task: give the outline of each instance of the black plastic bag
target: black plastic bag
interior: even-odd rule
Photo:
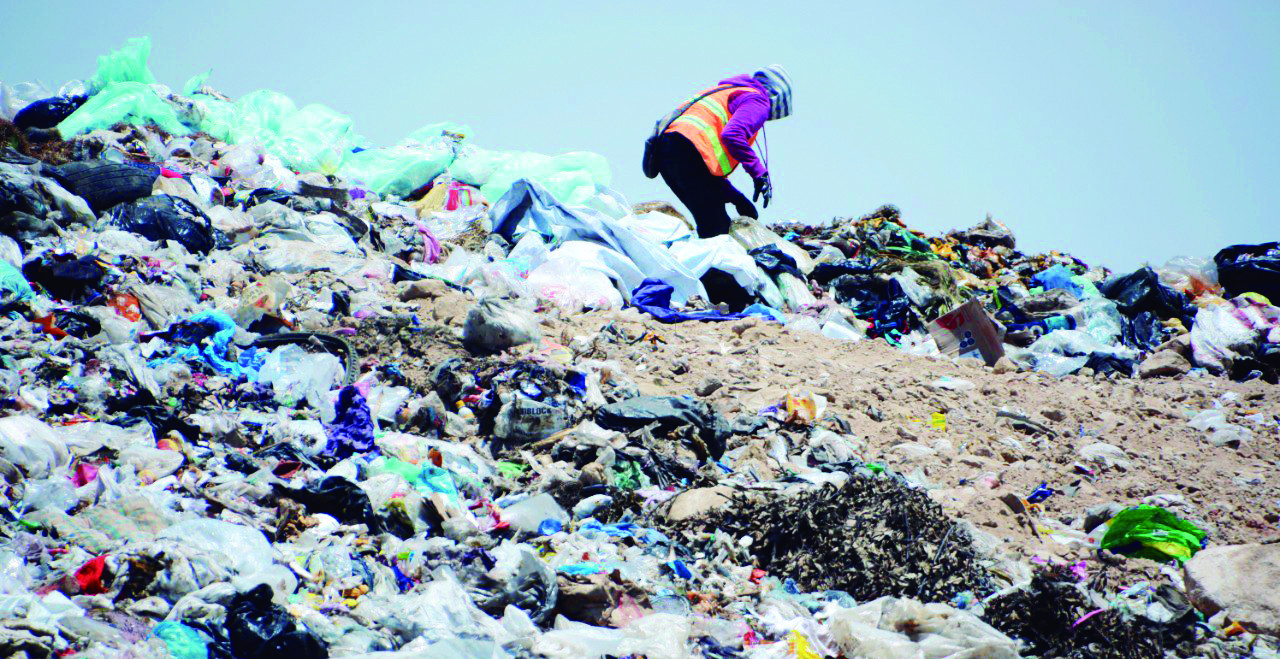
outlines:
[[[770,244],[753,249],[748,252],[753,258],[757,266],[773,277],[781,273],[791,274],[803,280],[806,278],[798,268],[795,259],[784,252],[781,248],[774,244]]]
[[[110,210],[110,221],[120,228],[140,235],[149,240],[155,241],[170,240],[180,243],[191,253],[206,254],[225,242],[218,231],[213,228],[209,219],[203,212],[188,200],[170,195],[153,195],[129,203],[117,205]]]
[[[866,334],[873,339],[895,331],[905,335],[921,324],[913,309],[910,300],[896,279],[885,279],[869,274],[856,275],[843,275],[830,282],[837,302],[849,307],[859,319],[872,322]]]
[[[881,263],[864,257],[857,259],[849,259],[832,263],[820,263],[816,265],[810,274],[810,279],[819,285],[824,287],[833,280],[843,275],[871,275]]]
[[[329,655],[327,648],[311,631],[298,625],[285,609],[272,603],[273,592],[270,586],[261,584],[246,592],[235,595],[227,608],[226,627],[232,651],[238,659],[272,659],[286,656],[290,659],[327,659]]]
[[[1280,241],[1254,245],[1234,245],[1220,250],[1214,258],[1218,271],[1218,280],[1230,298],[1244,293],[1253,292],[1263,295],[1275,303],[1280,300]]]
[[[67,310],[60,310],[55,315],[53,326],[76,338],[85,338],[97,335],[101,330],[101,323],[93,317],[83,313]]]
[[[24,264],[22,270],[28,281],[39,285],[53,297],[69,302],[86,303],[101,293],[106,272],[93,256],[85,256],[72,260],[61,261],[47,260],[44,255]]]
[[[29,104],[17,113],[13,119],[13,124],[19,128],[25,129],[29,128],[46,129],[54,128],[86,102],[89,97],[82,95],[60,96],[35,101]]]
[[[1148,311],[1137,314],[1132,318],[1123,319],[1122,342],[1128,347],[1144,351],[1151,351],[1165,341],[1165,328],[1155,313]]]
[[[145,389],[140,389],[127,396],[108,398],[105,407],[106,413],[124,413],[113,422],[117,425],[128,426],[140,423],[146,423],[151,426],[156,437],[163,437],[174,431],[178,432],[188,441],[197,441],[201,437],[199,428],[178,417],[174,409],[159,404],[151,393]]]
[[[292,489],[276,484],[278,493],[301,503],[309,512],[327,514],[345,524],[366,524],[372,534],[391,533],[403,539],[413,536],[414,531],[411,523],[406,526],[404,520],[377,514],[373,509],[367,494],[356,484],[341,476],[330,476],[318,481],[313,481],[301,489]]]
[[[1097,374],[1106,375],[1114,372],[1127,376],[1132,376],[1135,366],[1135,361],[1100,352],[1095,352],[1090,355],[1084,367],[1092,369]]]
[[[1111,279],[1103,284],[1101,291],[1106,297],[1115,301],[1122,314],[1132,316],[1144,312],[1154,312],[1160,319],[1180,318],[1184,316],[1187,303],[1185,296],[1181,293],[1161,284],[1157,274],[1148,266],[1129,274]]]
[[[727,438],[730,433],[728,421],[705,402],[678,397],[640,396],[601,407],[596,411],[595,422],[604,428],[624,432],[631,432],[653,424],[658,424],[655,434],[664,434],[681,426],[692,425],[698,429],[700,438],[705,445],[711,458],[719,460],[725,451]]]

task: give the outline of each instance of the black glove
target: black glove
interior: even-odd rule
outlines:
[[[740,216],[749,217],[753,219],[758,219],[758,213],[755,208],[743,195],[738,200],[734,201],[735,208]]]
[[[772,197],[772,186],[768,173],[754,179],[754,188],[753,201],[758,201],[763,194],[763,207],[767,208]]]

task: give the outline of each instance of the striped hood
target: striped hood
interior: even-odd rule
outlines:
[[[784,68],[779,65],[771,65],[755,73],[754,78],[764,85],[770,95],[770,120],[776,120],[790,115],[792,110],[792,89],[791,80]]]

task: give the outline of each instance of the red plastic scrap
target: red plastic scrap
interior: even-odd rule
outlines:
[[[107,556],[103,555],[92,559],[79,568],[75,574],[75,578],[80,587],[81,593],[89,595],[100,594],[107,592],[102,582],[105,569],[105,563]]]

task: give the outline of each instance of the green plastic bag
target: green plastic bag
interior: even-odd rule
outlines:
[[[175,107],[157,94],[149,85],[141,82],[116,82],[106,86],[57,126],[58,133],[65,139],[84,133],[102,129],[108,129],[119,123],[138,125],[154,124],[171,135],[187,135],[190,131],[182,122]]]
[[[122,48],[106,55],[98,56],[98,70],[86,85],[91,92],[97,92],[115,83],[135,82],[149,85],[155,83],[155,78],[147,66],[151,47],[149,36],[129,39]]]
[[[1159,507],[1140,505],[1120,512],[1109,523],[1109,527],[1100,542],[1100,547],[1128,555],[1151,559],[1160,562],[1167,562],[1172,559],[1180,565],[1201,549],[1207,534],[1196,526]]]

